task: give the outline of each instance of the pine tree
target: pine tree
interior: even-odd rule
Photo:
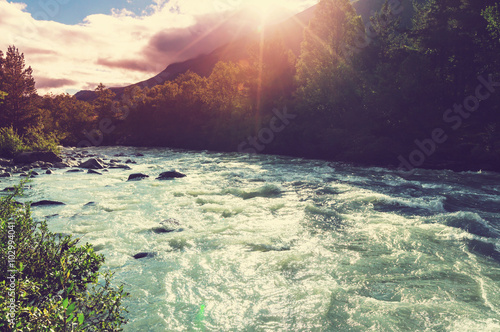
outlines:
[[[33,72],[31,67],[26,68],[24,54],[20,54],[18,49],[14,46],[10,46],[4,58],[3,53],[0,51],[0,90],[7,93],[4,102],[0,107],[0,126],[5,127],[12,126],[18,130],[22,131],[31,124],[33,115],[33,105],[37,92],[35,86],[35,81],[32,75]]]

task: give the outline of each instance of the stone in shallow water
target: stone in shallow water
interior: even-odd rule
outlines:
[[[94,170],[90,169],[88,171],[89,174],[100,175],[102,175],[102,173],[100,173]]]
[[[70,167],[68,163],[60,162],[58,162],[54,164],[54,167],[59,169],[66,168]]]
[[[140,173],[134,173],[136,174],[131,174],[128,179],[128,181],[139,181],[149,177],[148,175]]]
[[[92,158],[94,159],[90,159],[84,162],[79,165],[80,168],[93,169],[101,169],[105,168],[104,163],[101,159],[97,158]]]
[[[157,234],[171,233],[174,232],[181,232],[184,230],[183,229],[179,227],[181,226],[180,222],[174,219],[168,219],[161,222],[160,221],[161,226],[153,228],[152,231]]]
[[[469,241],[468,246],[469,250],[472,252],[489,257],[495,260],[500,263],[500,252],[496,250],[496,246],[493,243],[485,242],[478,240],[473,239]]]
[[[157,179],[158,180],[168,180],[176,178],[182,178],[186,177],[186,175],[176,171],[171,171],[167,172],[161,173]]]
[[[66,205],[65,203],[54,201],[47,200],[43,200],[41,201],[32,203],[31,205],[32,207],[43,206],[55,206]]]
[[[13,159],[14,163],[19,164],[29,164],[34,163],[40,161],[45,162],[49,162],[53,163],[58,162],[62,162],[62,159],[52,152],[26,152],[20,154]]]
[[[156,256],[156,253],[144,252],[142,252],[137,254],[131,257],[135,258],[133,259],[151,258]]]
[[[119,169],[130,170],[133,168],[129,167],[131,166],[119,164],[116,164],[112,165],[108,168],[115,169]]]

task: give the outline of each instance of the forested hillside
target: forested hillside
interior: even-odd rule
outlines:
[[[401,166],[407,169],[415,167],[448,167],[458,169],[498,169],[500,162],[500,123],[499,106],[500,66],[498,56],[500,49],[500,1],[429,0],[413,6],[394,0],[380,4],[379,11],[363,23],[360,3],[357,12],[349,0],[321,0],[309,25],[305,27],[299,54],[290,49],[285,31],[276,31],[247,46],[248,58],[244,61],[217,63],[210,75],[204,77],[190,71],[153,88],[129,87],[117,100],[115,93],[101,85],[96,89],[97,99],[91,102],[79,101],[68,95],[39,97],[34,90],[29,69],[25,73],[16,68],[14,76],[10,75],[13,64],[1,56],[0,90],[7,93],[0,108],[3,127],[12,127],[22,133],[27,126],[45,134],[53,133],[65,144],[86,145],[116,144],[283,154],[360,163]],[[22,80],[24,87],[13,86]]]

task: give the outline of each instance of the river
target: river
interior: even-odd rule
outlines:
[[[34,218],[46,218],[53,232],[71,234],[91,244],[106,257],[105,267],[115,273],[114,283],[123,284],[131,296],[124,302],[130,312],[126,331],[500,331],[500,174],[484,172],[455,173],[450,171],[418,170],[413,174],[402,175],[393,170],[361,167],[288,157],[114,147],[86,149],[104,159],[135,159],[132,170],[112,169],[102,175],[68,172],[64,169],[34,178],[24,200],[36,201],[46,199],[64,202],[65,206],[33,208]],[[180,229],[175,232],[158,234],[152,231],[163,219],[178,220]],[[155,180],[158,174],[172,169],[185,173],[188,177],[167,181]],[[127,182],[128,175],[141,172],[151,176],[141,181]],[[5,187],[15,184],[19,178],[1,179]],[[131,257],[141,251],[152,254],[139,260]]]

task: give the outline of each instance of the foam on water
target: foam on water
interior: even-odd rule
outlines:
[[[495,173],[475,174],[441,171],[418,171],[407,178],[384,168],[363,168],[303,159],[158,149],[96,148],[88,152],[110,159],[120,152],[137,161],[132,170],[113,169],[100,176],[56,170],[54,175],[42,175],[33,180],[25,200],[49,199],[65,202],[65,206],[32,208],[36,218],[49,217],[51,231],[72,234],[94,245],[106,258],[106,267],[115,272],[115,283],[123,283],[132,296],[126,300],[130,321],[124,331],[407,331],[496,331],[500,325],[500,262],[496,260],[499,242],[495,216],[499,178]],[[169,218],[177,219],[183,231],[159,234],[150,231]],[[187,178],[157,182],[156,175],[172,169],[187,174]],[[137,182],[127,182],[129,173],[147,173],[150,178]],[[18,179],[1,179],[4,188],[14,185]],[[140,252],[151,254],[137,261],[131,257]],[[139,151],[144,157],[132,157]]]

